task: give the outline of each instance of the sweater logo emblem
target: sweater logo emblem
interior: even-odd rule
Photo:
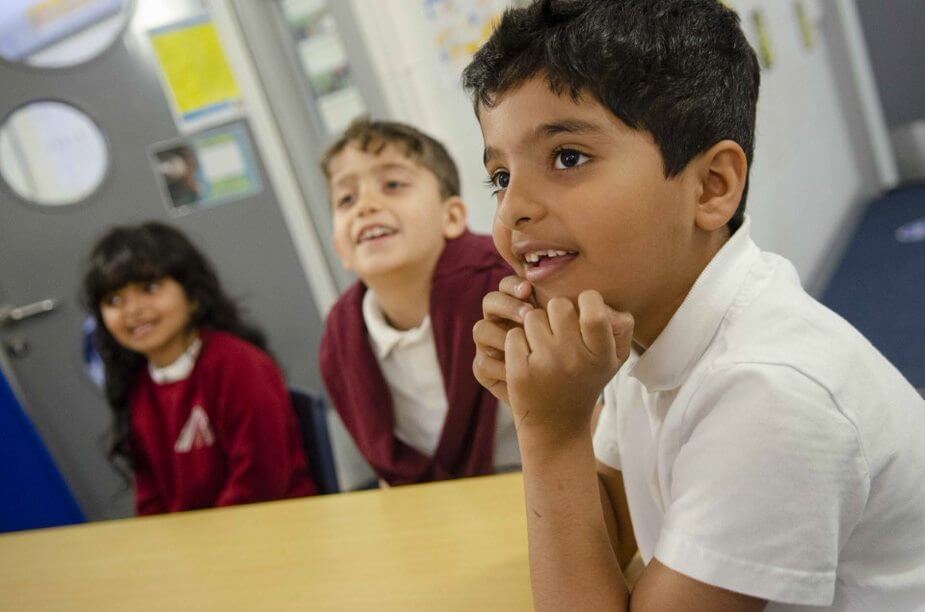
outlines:
[[[175,443],[174,450],[178,453],[187,453],[194,449],[212,446],[214,443],[214,435],[211,429],[208,416],[203,407],[197,405],[192,410],[189,418],[183,427]]]

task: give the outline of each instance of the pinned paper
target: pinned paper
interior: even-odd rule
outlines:
[[[163,82],[180,127],[189,129],[192,124],[206,117],[227,112],[238,105],[241,97],[240,90],[224,51],[216,29],[208,16],[202,16],[153,30],[149,34],[158,62]]]

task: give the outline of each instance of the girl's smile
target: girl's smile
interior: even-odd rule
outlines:
[[[170,276],[154,281],[130,283],[103,298],[100,306],[104,324],[116,340],[127,349],[144,355],[156,366],[168,365],[179,357],[197,335],[191,325],[191,316],[194,308],[181,285]]]

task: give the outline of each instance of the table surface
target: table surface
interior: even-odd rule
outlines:
[[[0,610],[130,610],[163,609],[226,610],[507,610],[532,610],[522,478],[518,473],[437,483],[142,518],[0,535]]]

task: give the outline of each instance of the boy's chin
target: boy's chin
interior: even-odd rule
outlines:
[[[547,307],[549,301],[555,298],[563,297],[568,299],[577,306],[578,298],[580,290],[571,291],[566,289],[552,289],[535,287],[533,294],[534,301],[537,306],[544,309]]]
[[[368,265],[356,266],[354,271],[357,276],[363,283],[367,285],[385,282],[392,280],[398,275],[402,275],[408,265],[407,262],[399,258],[389,258],[389,260],[382,260],[374,262],[370,262]]]

